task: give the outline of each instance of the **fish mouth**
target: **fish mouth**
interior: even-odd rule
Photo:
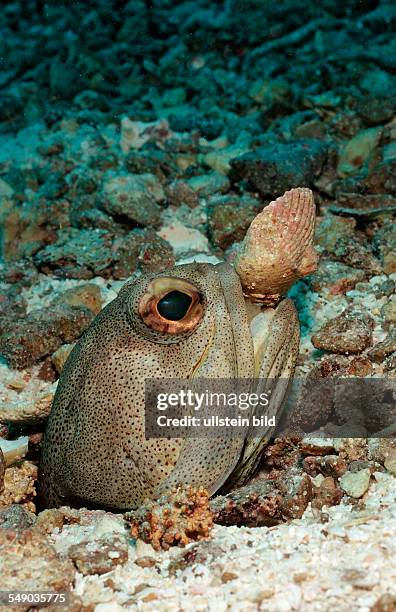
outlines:
[[[250,331],[253,343],[255,377],[258,378],[260,373],[260,369],[265,349],[267,345],[270,324],[275,314],[275,309],[271,308],[266,308],[265,310],[257,312],[251,319],[250,324]]]

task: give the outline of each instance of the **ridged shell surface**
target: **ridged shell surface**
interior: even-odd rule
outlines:
[[[296,280],[316,270],[318,256],[312,245],[315,222],[315,206],[312,191],[307,188],[294,188],[272,202],[259,213],[252,222],[242,243],[235,260],[235,268],[240,278],[245,296],[252,301],[268,304],[275,303],[292,285]]]

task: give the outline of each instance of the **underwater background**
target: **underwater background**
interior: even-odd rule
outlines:
[[[277,440],[265,454],[264,488],[213,503],[214,535],[186,550],[154,551],[147,543],[125,538],[122,516],[108,512],[69,509],[37,512],[37,469],[45,424],[65,360],[94,317],[114,298],[127,279],[172,267],[175,263],[231,261],[253,218],[270,202],[293,187],[310,187],[317,207],[315,245],[320,257],[317,271],[296,283],[289,293],[298,308],[302,332],[297,374],[311,380],[336,376],[396,378],[396,4],[392,0],[374,1],[271,2],[266,0],[50,2],[23,0],[0,5],[0,450],[0,587],[71,590],[69,609],[107,611],[127,609],[246,610],[396,610],[395,572],[396,544],[396,446],[393,440],[373,438],[374,433],[394,422],[394,412],[362,426],[360,438],[344,438],[349,415],[332,413],[328,405],[314,405],[298,425],[318,431],[324,419],[334,419],[334,440]],[[21,539],[10,552],[7,530],[16,529]]]

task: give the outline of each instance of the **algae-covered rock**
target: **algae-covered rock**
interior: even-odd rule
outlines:
[[[366,348],[372,344],[372,338],[373,320],[369,315],[351,311],[347,309],[340,315],[328,321],[317,333],[312,336],[312,342],[315,348],[326,350],[332,352],[345,354],[362,352]]]
[[[108,275],[112,259],[111,245],[112,245],[111,235],[105,230],[79,230],[74,227],[59,231],[57,241],[41,250],[34,257],[35,264],[44,273],[51,273],[62,278],[76,278],[89,279],[96,275]]]
[[[224,249],[236,242],[240,242],[244,237],[249,226],[252,221],[261,207],[259,202],[253,198],[248,196],[239,197],[235,195],[212,196],[208,203],[208,224],[209,236],[214,244]]]
[[[329,290],[333,294],[341,294],[354,288],[357,283],[366,277],[364,270],[347,265],[341,262],[322,259],[319,263],[318,270],[307,279],[314,290],[319,292],[325,289]]]
[[[31,366],[42,358],[52,353],[65,343],[69,343],[77,339],[88,326],[94,317],[93,311],[84,306],[72,306],[68,304],[58,304],[50,307],[32,311],[23,319],[11,322],[6,326],[0,339],[0,353],[8,362],[11,367],[21,369]]]
[[[385,274],[391,274],[396,272],[396,223],[386,223],[383,227],[376,232],[373,239],[374,246],[378,251],[382,261]]]
[[[372,360],[376,362],[380,362],[384,361],[386,357],[396,351],[396,327],[391,328],[387,336],[383,341],[376,344],[369,350],[367,354]]]
[[[44,534],[33,528],[7,529],[0,529],[0,589],[14,592],[19,591],[62,593],[67,593],[70,589],[74,580],[76,571],[71,561],[58,556],[50,542]],[[27,610],[31,608],[31,603],[18,608],[21,610]]]
[[[340,485],[344,492],[350,496],[354,498],[361,498],[368,489],[371,475],[370,470],[367,468],[356,472],[352,472],[348,471],[340,478]]]
[[[56,229],[69,225],[68,213],[69,203],[65,200],[54,203],[50,203],[44,200],[36,199],[32,202],[26,201],[21,203],[14,198],[1,198],[0,217],[0,225],[2,230],[0,234],[0,253],[5,261],[12,261],[31,256],[46,244],[53,242],[56,238]]]
[[[177,206],[184,204],[187,204],[191,209],[197,206],[199,202],[199,197],[197,193],[189,183],[183,180],[175,180],[166,186],[165,190],[168,202],[172,205]]]
[[[111,534],[97,539],[93,541],[85,541],[70,546],[67,552],[68,556],[74,563],[79,572],[85,575],[101,575],[110,572],[118,566],[125,564],[128,559],[128,550],[126,537],[119,534]]]
[[[160,183],[154,175],[148,174],[141,175],[126,175],[114,176],[110,175],[103,184],[101,205],[104,210],[115,217],[124,217],[130,221],[141,226],[156,225],[159,223],[161,210],[157,202],[166,199]]]
[[[117,279],[127,279],[139,266],[142,270],[154,272],[173,266],[175,261],[172,249],[169,243],[158,235],[151,229],[144,230],[136,229],[122,237],[116,239],[113,245],[113,277]]]
[[[346,143],[340,155],[338,167],[338,172],[340,176],[356,173],[358,170],[373,152],[379,143],[382,131],[382,127],[373,127],[359,132],[359,133]]]
[[[102,300],[100,288],[95,283],[85,283],[85,284],[66,290],[57,295],[52,304],[67,304],[74,307],[84,306],[91,310],[95,315],[99,313],[102,307]]]
[[[327,146],[320,141],[311,139],[292,142],[284,144],[280,143],[264,146],[243,155],[232,160],[233,178],[239,180],[246,180],[252,190],[257,190],[262,196],[269,197],[282,195],[286,191],[294,187],[308,187],[319,174],[326,160],[327,154]]]

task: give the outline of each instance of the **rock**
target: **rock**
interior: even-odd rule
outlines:
[[[350,361],[345,373],[347,375],[363,377],[370,377],[373,371],[373,367],[371,362],[369,358],[364,356],[357,356]]]
[[[154,148],[146,149],[144,148],[138,151],[131,150],[125,158],[124,164],[129,173],[136,174],[145,174],[147,173],[155,175],[162,183],[167,177],[176,173],[176,169],[172,158],[167,152],[160,149]]]
[[[381,281],[374,285],[374,294],[377,299],[381,298],[385,296],[387,297],[395,295],[396,284],[391,278],[387,278],[385,281]],[[382,308],[381,311],[382,313]]]
[[[396,374],[396,352],[392,354],[383,362],[383,367],[385,372],[390,372],[395,378]]]
[[[150,141],[157,142],[161,142],[170,136],[169,126],[167,121],[157,121],[151,122],[133,121],[126,117],[121,118],[121,134],[120,145],[123,152],[126,153],[131,149],[141,149],[145,143]]]
[[[312,507],[318,510],[322,510],[323,506],[328,507],[340,504],[343,494],[333,477],[328,476],[323,479],[318,487],[314,486],[313,491],[313,498],[311,503]]]
[[[384,466],[388,472],[389,472],[394,476],[396,476],[396,449],[394,449],[393,453],[389,453],[384,462]]]
[[[228,175],[231,169],[231,163],[233,159],[248,152],[250,148],[249,144],[244,142],[237,142],[237,143],[217,149],[209,152],[204,156],[203,160],[206,165],[216,171],[224,175]]]
[[[197,193],[191,186],[188,182],[181,180],[176,180],[166,186],[165,191],[167,199],[170,204],[174,206],[179,206],[183,204],[187,204],[191,208],[196,207],[199,203],[199,198]]]
[[[54,383],[35,393],[29,394],[27,398],[25,395],[22,399],[17,398],[13,401],[4,400],[0,405],[0,423],[8,422],[18,424],[30,424],[38,422],[48,417],[50,411],[56,388],[57,383]]]
[[[21,261],[9,262],[0,264],[0,282],[11,284],[16,284],[23,287],[29,287],[35,283],[38,275],[35,267],[29,260],[22,260]]]
[[[340,237],[351,240],[351,239],[356,237],[356,220],[352,218],[342,217],[327,213],[317,224],[315,230],[315,243],[325,254],[333,252],[336,247]]]
[[[0,529],[24,530],[32,527],[36,519],[35,515],[27,510],[22,506],[18,504],[13,504],[4,508],[0,508]]]
[[[358,115],[354,111],[347,109],[349,110],[342,111],[335,114],[330,123],[332,130],[337,136],[341,136],[343,139],[348,138],[352,138],[358,133],[362,126],[362,122]]]
[[[355,231],[356,220],[327,214],[318,227],[315,233],[318,244],[324,256],[329,257],[335,261],[340,261],[352,267],[360,269],[361,268],[372,274],[380,274],[382,270],[381,264],[373,255],[366,236],[361,232]]]
[[[223,584],[225,584],[238,578],[240,576],[234,572],[230,572],[226,571],[228,572],[223,572],[223,574],[221,576],[221,580]]]
[[[305,454],[321,457],[322,456],[326,456],[330,453],[334,452],[334,446],[332,441],[330,438],[320,437],[315,438],[311,436],[306,437],[299,443],[299,447],[302,453]]]
[[[383,262],[383,270],[385,274],[391,274],[396,273],[396,252],[388,252],[388,253],[384,255]]]
[[[115,234],[123,231],[123,227],[121,223],[117,223],[112,217],[101,210],[85,205],[83,199],[80,199],[73,203],[70,218],[72,226],[79,229],[98,229],[105,230],[110,233]]]
[[[379,597],[370,609],[370,612],[396,612],[396,594],[394,595],[391,593],[385,593]]]
[[[337,455],[327,455],[323,456],[308,456],[304,458],[303,463],[304,470],[311,476],[314,477],[318,474],[321,474],[325,476],[331,476],[334,478],[338,478],[344,474],[347,470],[347,464],[345,460]]]
[[[125,518],[131,526],[131,537],[140,538],[147,543],[151,544],[155,550],[168,549],[172,546],[182,546],[192,541],[208,537],[210,531],[213,525],[212,514],[209,507],[209,494],[202,488],[184,487],[180,486],[168,494],[161,495],[157,500],[147,501],[139,509],[126,514]]]
[[[277,105],[287,104],[287,102],[291,94],[289,83],[285,80],[280,78],[276,79],[257,79],[252,85],[249,90],[249,96],[261,106],[266,114]]]
[[[351,497],[358,499],[364,495],[368,491],[371,476],[370,469],[366,468],[355,472],[346,472],[340,479],[340,486],[344,492]]]
[[[57,241],[41,250],[34,257],[35,264],[41,271],[47,274],[53,274],[61,278],[75,278],[88,279],[98,275],[108,276],[110,272],[111,260],[111,236],[106,230],[78,230],[73,227],[59,232]]]
[[[19,292],[12,289],[5,290],[0,288],[0,334],[3,329],[7,327],[7,322],[9,322],[11,318],[22,318],[26,313],[27,304],[25,299],[21,296]]]
[[[383,263],[383,270],[385,274],[391,274],[396,272],[396,226],[393,222],[385,225],[374,234],[373,243],[380,255]]]
[[[176,219],[167,225],[165,225],[158,231],[158,235],[170,244],[176,256],[180,256],[193,253],[208,252],[209,250],[209,245],[208,240],[204,234],[197,229],[186,226]]]
[[[52,362],[58,374],[60,374],[65,364],[67,359],[76,344],[74,343],[70,344],[65,344],[59,347],[51,356]]]
[[[173,266],[175,262],[172,248],[169,243],[151,229],[142,230],[136,229],[126,235],[126,236],[116,239],[113,245],[113,252],[112,257],[114,262],[113,271],[113,277],[117,279],[126,279],[139,268],[146,272],[156,272]]]
[[[257,527],[274,525],[293,518],[301,518],[309,502],[312,498],[312,488],[310,479],[306,474],[300,475],[285,473],[279,481],[261,480],[237,489],[224,496],[217,496],[211,502],[210,506],[213,513],[214,522],[223,525],[231,525]]]
[[[301,461],[301,454],[298,445],[299,437],[290,437],[281,435],[282,437],[277,438],[266,446],[263,453],[263,460],[266,467],[270,470],[267,474],[268,480],[278,480],[283,478],[286,472],[295,468]]]
[[[394,150],[389,152],[389,157],[386,157],[386,150],[385,147],[382,151],[383,156],[381,160],[369,167],[366,175],[361,179],[361,188],[363,187],[365,191],[371,194],[379,194],[379,198],[386,198],[390,196],[396,196],[396,181],[395,177],[396,167],[396,156]],[[390,143],[387,147],[394,146],[394,143]],[[395,203],[393,197],[393,207]],[[389,194],[388,196],[384,194]]]
[[[85,523],[83,516],[85,510],[75,509],[66,506],[62,506],[64,507],[47,509],[42,511],[37,515],[35,525],[38,529],[44,533],[49,534],[56,530],[61,531],[65,525],[79,525]]]
[[[385,465],[385,461],[389,458],[391,462],[396,455],[396,438],[388,438],[382,437],[380,438],[370,438],[368,441],[369,450],[368,459],[380,463],[381,465]]]
[[[37,481],[38,473],[37,466],[28,461],[24,461],[6,468],[4,476],[4,489],[0,496],[0,507],[7,507],[13,504],[20,504],[31,512],[35,512],[36,509],[33,501],[36,495],[35,482]],[[2,573],[0,570],[0,582]],[[1,559],[0,566],[1,568]]]
[[[199,135],[211,141],[218,137],[222,132],[224,125],[220,120],[202,116],[202,115],[196,112],[179,114],[169,114],[169,124],[171,129],[177,132],[198,132]]]
[[[326,139],[327,135],[326,124],[318,120],[314,119],[306,122],[297,126],[294,131],[294,136],[298,139]]]
[[[207,197],[216,194],[226,193],[230,188],[230,182],[228,178],[219,172],[214,172],[204,175],[200,175],[192,177],[186,181],[193,191],[200,197]]]
[[[234,243],[239,242],[243,239],[250,224],[257,214],[261,207],[259,202],[253,198],[246,196],[241,197],[229,195],[211,197],[208,203],[208,228],[210,238],[215,245],[225,249]]]
[[[323,375],[320,370],[320,366],[316,366],[311,371],[306,378],[297,379],[292,387],[285,412],[284,421],[284,428],[288,435],[304,436],[319,427],[328,422],[333,409],[333,386],[322,379]],[[326,454],[332,451],[326,445],[327,439],[318,439],[321,449],[314,450],[310,447],[308,451],[309,454]],[[308,441],[310,444],[311,437]]]
[[[0,494],[2,494],[4,490],[4,480],[6,465],[5,467],[5,462],[2,450],[0,449]]]
[[[345,144],[341,152],[337,169],[339,176],[344,176],[356,173],[373,152],[378,145],[382,134],[382,127],[373,127],[359,132]]]
[[[140,557],[135,560],[135,564],[142,568],[153,567],[155,566],[157,562],[153,557],[147,556],[142,556],[144,557]]]
[[[346,193],[339,193],[335,202],[329,205],[329,210],[336,213],[346,214],[358,217],[367,217],[376,216],[381,213],[386,212],[390,213],[396,210],[396,199],[394,196],[385,194],[378,195],[374,194]]]
[[[94,317],[93,312],[84,306],[74,307],[67,304],[61,304],[33,311],[23,319],[14,323],[6,328],[0,339],[0,354],[6,358],[11,367],[21,369],[31,366],[42,358],[55,352],[62,344],[71,342],[77,339],[88,326]]]
[[[95,283],[86,283],[84,284],[67,290],[60,293],[52,302],[54,304],[67,304],[71,306],[84,306],[90,310],[96,315],[102,310],[102,300],[100,288]]]
[[[92,541],[81,542],[70,546],[67,552],[68,557],[73,561],[78,571],[84,575],[93,575],[97,574],[101,575],[112,571],[116,566],[125,564],[128,559],[128,549],[126,537],[124,537],[119,534],[110,534],[112,535],[102,537]]]
[[[29,529],[0,529],[0,589],[10,591],[22,591],[66,593],[70,591],[76,572],[71,561],[67,559],[63,559],[58,556],[45,535],[34,528]],[[31,609],[31,604],[17,609],[26,610]]]
[[[369,315],[366,315],[347,309],[337,317],[327,322],[317,333],[313,335],[311,341],[315,348],[326,350],[331,352],[345,354],[362,352],[366,348],[372,344],[372,337],[373,321]]]
[[[352,267],[365,270],[370,275],[382,274],[382,267],[380,261],[377,260],[372,253],[369,245],[343,239],[339,239],[332,255],[334,259],[342,262]]]
[[[368,440],[365,438],[347,438],[339,438],[335,440],[335,448],[337,453],[349,463],[353,461],[364,460],[362,461],[368,460]]]
[[[380,364],[387,356],[396,351],[396,327],[393,327],[389,332],[387,336],[383,341],[376,344],[369,350],[367,354],[370,359]]]
[[[383,319],[383,328],[387,329],[396,324],[396,299],[391,299],[382,306],[381,311],[381,315]]]
[[[276,197],[281,195],[286,191],[294,187],[308,187],[319,174],[326,160],[327,152],[327,146],[322,142],[315,140],[302,140],[286,144],[280,143],[264,146],[234,159],[231,162],[233,172],[231,176],[235,180],[246,180],[251,189],[256,190],[264,197]]]
[[[0,252],[4,260],[8,262],[15,261],[30,257],[39,250],[56,239],[56,232],[59,227],[66,227],[70,225],[68,214],[70,205],[68,201],[62,200],[53,202],[39,197],[29,200],[25,200],[21,205],[15,197],[11,199],[2,199],[0,213],[0,224],[2,231],[0,238]]]
[[[308,277],[308,282],[315,291],[320,292],[326,289],[333,295],[344,294],[348,291],[354,288],[356,284],[365,278],[365,272],[359,268],[355,268],[340,262],[332,261],[320,259],[318,268],[315,273]]]
[[[371,126],[385,123],[392,118],[394,111],[394,104],[390,98],[379,97],[375,96],[368,96],[363,99],[358,109],[359,115],[362,117],[366,124]]]
[[[133,175],[123,175],[115,176],[111,174],[105,180],[102,188],[101,205],[103,209],[115,218],[124,218],[133,223],[143,226],[155,226],[159,223],[161,209],[157,202],[165,199],[165,195],[157,178],[153,174]]]
[[[8,467],[19,461],[24,458],[28,450],[28,436],[22,436],[13,440],[9,440],[0,438],[0,448],[2,452],[2,455],[5,466]]]
[[[37,375],[38,379],[47,382],[54,382],[57,378],[55,369],[54,369],[52,361],[48,355],[41,363]]]

